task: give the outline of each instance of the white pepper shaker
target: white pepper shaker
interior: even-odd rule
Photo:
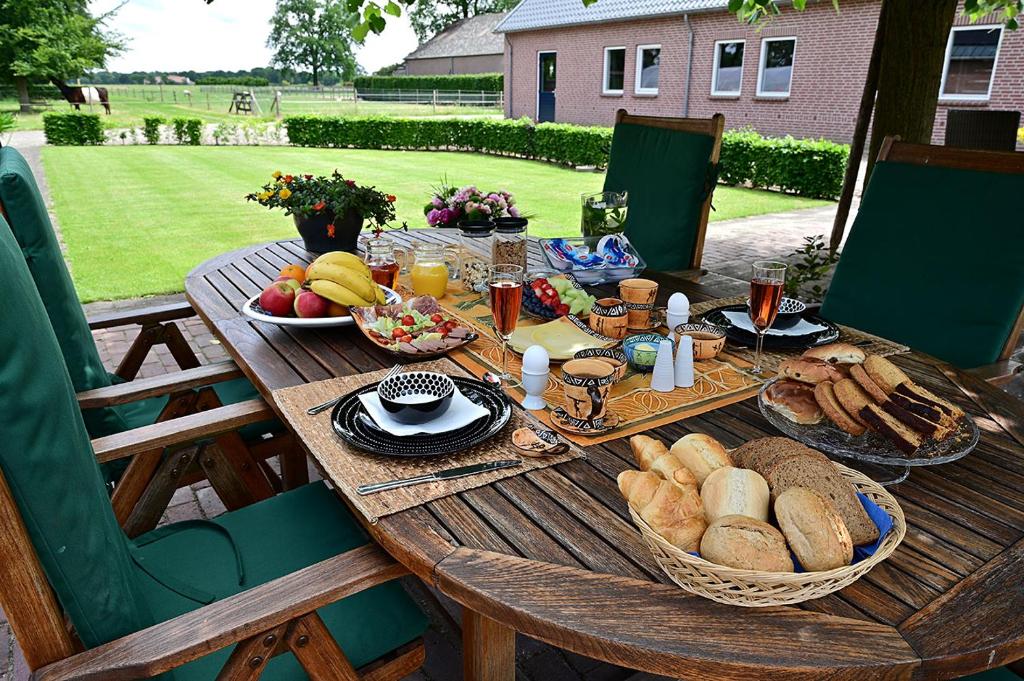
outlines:
[[[674,367],[674,383],[676,387],[692,387],[694,383],[693,348],[692,337],[688,335],[684,335],[679,338]]]
[[[675,387],[673,372],[673,364],[672,341],[665,339],[660,341],[652,376],[651,383],[651,389],[658,392],[672,392]]]

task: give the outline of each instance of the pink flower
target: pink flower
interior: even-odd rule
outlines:
[[[490,215],[492,211],[491,207],[486,204],[479,204],[478,210],[486,215]]]
[[[439,209],[444,208],[445,205],[443,200],[440,197],[436,196],[432,199],[431,203],[435,208]]]
[[[438,211],[438,222],[442,224],[448,224],[454,219],[452,213],[449,209],[445,208]]]
[[[432,226],[436,225],[440,221],[440,217],[441,211],[434,209],[429,211],[426,217],[428,224]]]
[[[508,209],[508,213],[510,217],[516,218],[520,217],[520,213],[518,209],[514,206],[510,206]]]

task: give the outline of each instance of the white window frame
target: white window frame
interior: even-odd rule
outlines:
[[[785,98],[789,97],[791,92],[796,60],[797,38],[794,36],[780,36],[762,38],[756,87],[756,93],[758,97],[767,98]],[[762,90],[762,82],[767,54],[767,49],[768,43],[775,42],[782,42],[785,41],[793,41],[793,62],[791,68],[789,87],[785,92],[767,92]]]
[[[1002,41],[1005,34],[1003,24],[986,24],[984,25],[971,25],[955,26],[951,28],[947,42],[940,85],[939,101],[989,101],[994,83]],[[952,48],[955,32],[965,30],[982,30],[985,29],[998,29],[999,33],[994,60],[987,93],[983,95],[977,94],[947,94],[945,91]]]
[[[740,96],[742,92],[743,70],[745,66],[747,54],[745,46],[745,39],[728,39],[724,40],[719,40],[714,43],[713,66],[711,85],[711,94],[714,96]],[[740,80],[740,85],[738,89],[734,91],[717,90],[716,88],[720,57],[720,46],[735,43],[744,44],[744,49],[743,62],[741,63]]]
[[[636,57],[634,87],[634,94],[639,95],[656,96],[660,92],[658,88],[641,88],[642,56],[644,50],[659,49],[659,87],[660,87],[660,51],[662,48],[661,44],[644,44],[636,46]]]
[[[624,95],[625,63],[626,47],[624,46],[609,46],[604,48],[603,74],[602,77],[602,94],[607,95]],[[622,50],[623,54],[623,88],[617,89],[608,89],[609,67],[609,53],[615,50]]]

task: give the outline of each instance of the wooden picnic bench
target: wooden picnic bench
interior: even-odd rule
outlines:
[[[908,480],[890,488],[906,512],[908,535],[893,555],[854,584],[834,594],[793,607],[737,608],[692,596],[667,580],[642,542],[614,481],[619,472],[634,465],[626,440],[588,447],[586,458],[522,474],[385,517],[365,527],[382,547],[422,580],[462,604],[466,680],[514,680],[515,631],[609,663],[674,677],[710,679],[862,679],[951,678],[1009,664],[1024,654],[1024,405],[994,387],[923,354],[913,352],[892,358],[913,380],[966,408],[981,429],[981,442],[971,455],[952,464],[913,469]],[[186,281],[187,298],[269,403],[274,390],[337,376],[373,371],[394,364],[394,358],[367,341],[355,327],[299,331],[251,321],[239,314],[241,305],[274,278],[283,265],[312,259],[297,241],[284,241],[240,249],[197,266]],[[706,432],[732,448],[752,438],[778,434],[750,399],[657,429],[653,434],[669,442],[688,432]],[[746,283],[711,274],[695,282],[648,270],[644,275],[660,282],[659,305],[674,290],[684,291],[693,302],[745,293]],[[392,234],[397,241],[455,242],[448,229]],[[540,265],[542,255],[533,241],[530,262]]]

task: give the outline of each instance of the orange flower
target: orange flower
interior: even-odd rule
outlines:
[[[327,225],[327,236],[330,238],[334,238],[335,234],[335,225],[331,224]]]
[[[393,203],[397,200],[395,195],[390,195],[390,194],[386,196],[386,200],[391,203]]]
[[[324,201],[320,201],[313,206],[313,210],[319,211],[323,209],[326,205]]]
[[[289,183],[293,181],[293,179],[294,179],[292,175],[285,175],[284,178],[285,183]]]

